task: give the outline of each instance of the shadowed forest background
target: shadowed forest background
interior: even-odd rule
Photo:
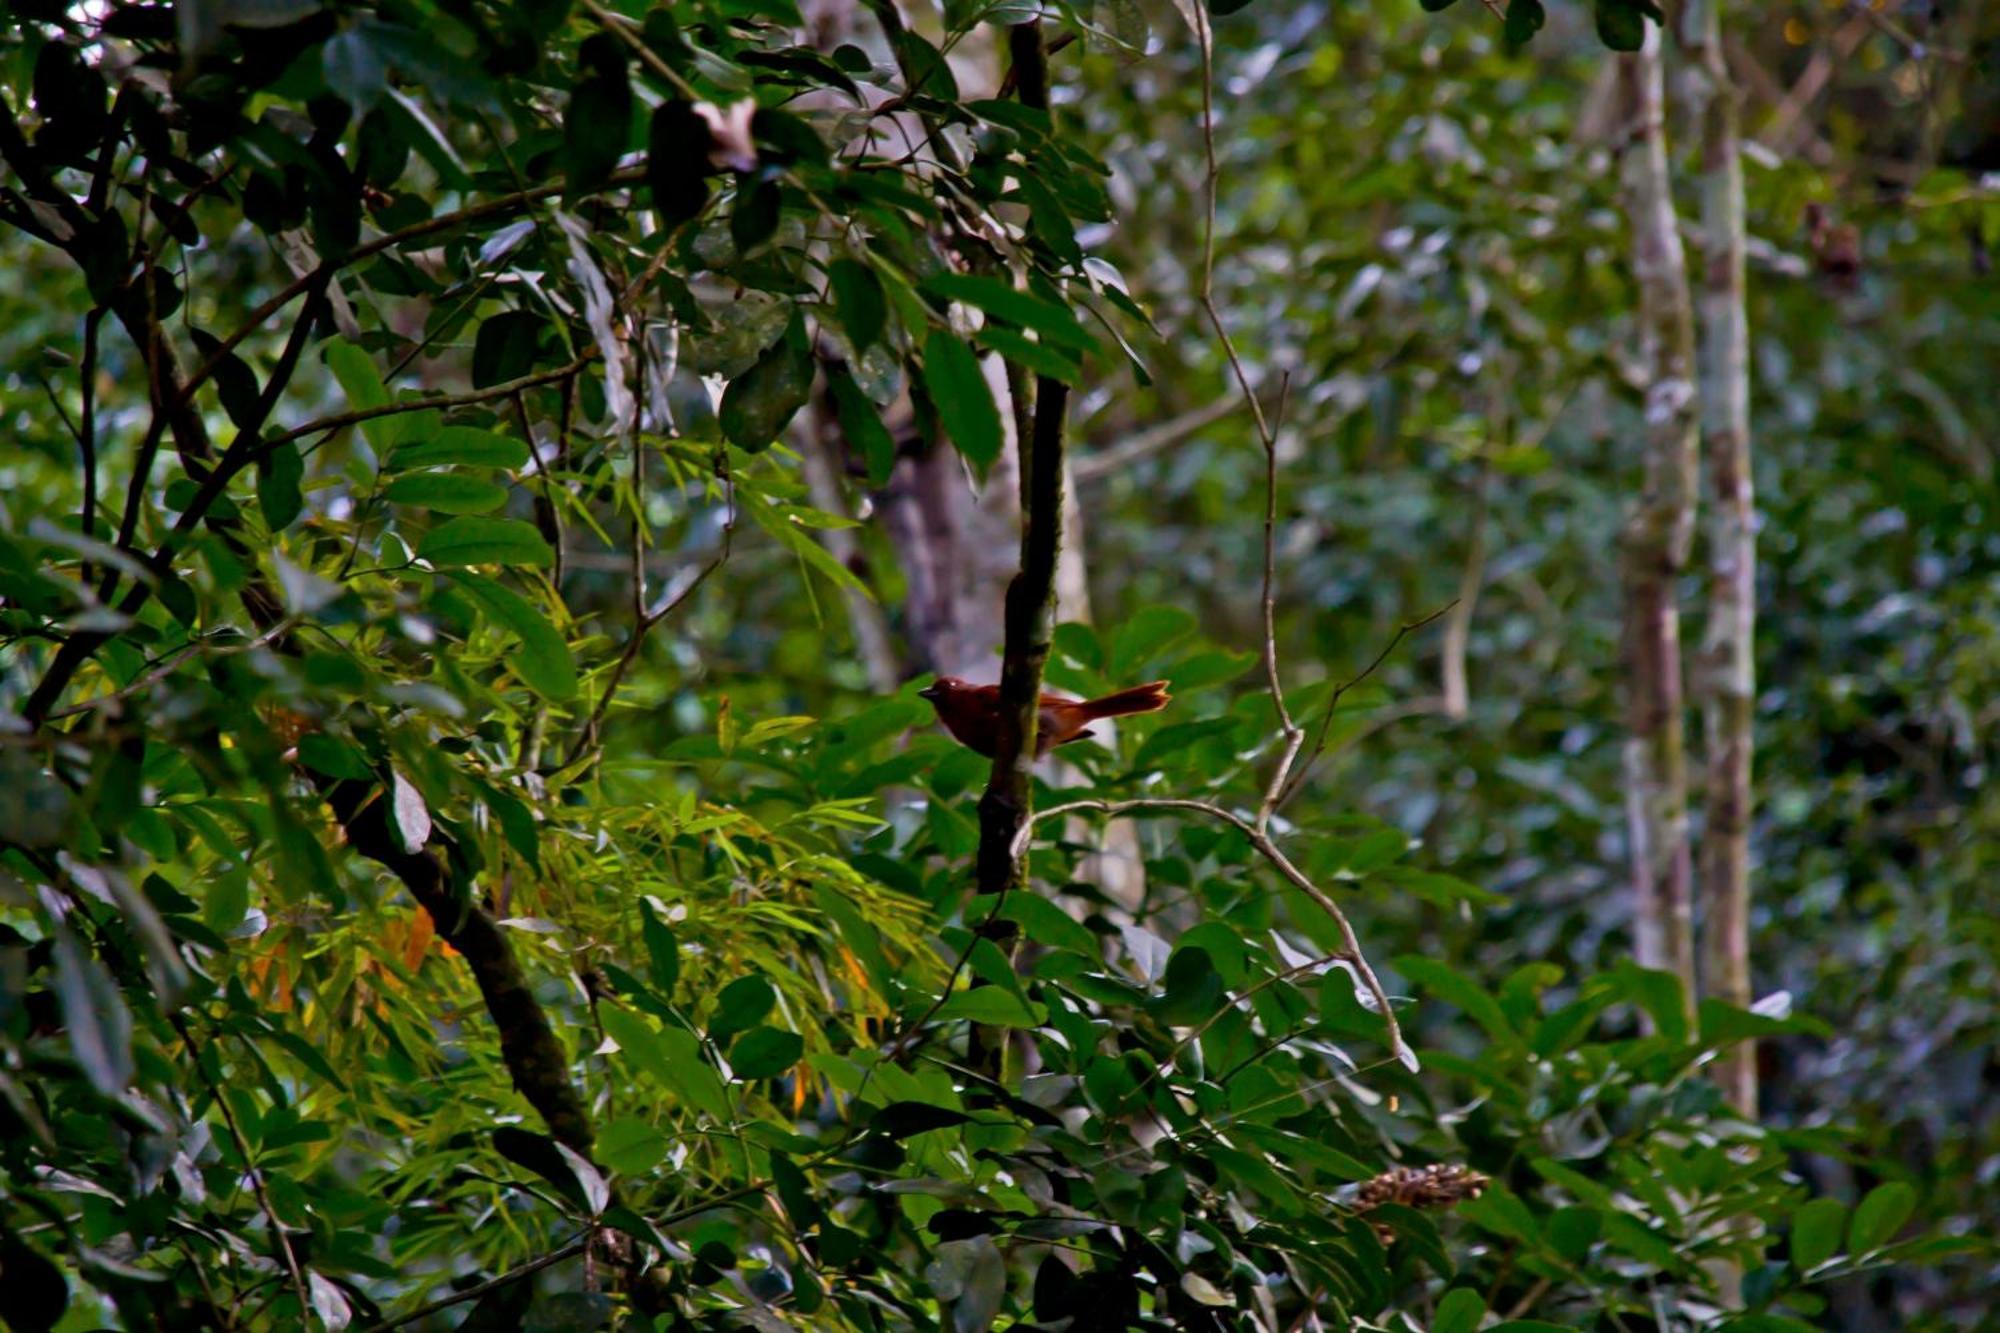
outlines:
[[[1936,1330],[1998,1327],[2000,1188],[2000,523],[2000,4],[1961,0],[1722,4],[1714,0],[1175,0],[812,0],[15,3],[0,36],[0,1278],[0,1323],[19,1329],[1266,1329]],[[1091,697],[1158,679],[1173,701],[1031,766],[1016,762],[1037,687]],[[939,675],[1001,684],[998,763],[953,742],[917,692]]]

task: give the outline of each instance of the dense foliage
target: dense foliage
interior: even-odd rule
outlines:
[[[1980,892],[1992,873],[2000,548],[1991,534],[1993,284],[1963,280],[1966,235],[1992,223],[1974,155],[1877,197],[1855,189],[1874,264],[1857,294],[1795,272],[1799,208],[1832,192],[1827,169],[1787,160],[1754,177],[1753,227],[1776,257],[1755,290],[1767,549],[1760,955],[1773,1002],[1731,1009],[1628,962],[1615,763],[1615,592],[1602,563],[1629,480],[1628,290],[1601,142],[1576,133],[1578,98],[1651,5],[1267,5],[1217,22],[1211,92],[1203,15],[1134,5],[797,8],[789,0],[22,5],[2,37],[0,341],[0,1280],[20,1329],[347,1327],[1301,1327],[1796,1328],[1879,1302],[1914,1325],[1961,1326],[1993,1268],[1995,962]],[[1049,683],[1082,694],[1162,677],[1175,703],[1043,772],[1036,805],[1177,799],[1139,821],[1146,896],[1120,901],[1095,872],[1097,811],[1035,825],[1026,892],[970,894],[987,762],[935,732],[916,677],[871,687],[854,608],[898,607],[914,578],[889,531],[830,507],[806,479],[803,420],[835,423],[858,513],[918,454],[955,448],[968,482],[1003,466],[1029,377],[1074,384],[1081,522],[1097,619],[1058,627]],[[1264,546],[1265,462],[1202,309],[1211,286],[1275,430],[1278,523]],[[1775,1065],[1766,1120],[1733,1117],[1703,1072],[1719,1050],[1753,1037]],[[1472,707],[1453,717],[1431,700],[1440,626],[1398,634],[1460,597]],[[1320,893],[1339,900],[1395,1002],[1404,1049]],[[1260,568],[1276,554],[1278,704],[1261,667]],[[1147,423],[1201,415],[1166,447],[1089,471]],[[1283,793],[1286,709],[1309,744]]]

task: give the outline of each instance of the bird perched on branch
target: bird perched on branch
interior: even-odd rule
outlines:
[[[1094,735],[1087,727],[1093,721],[1161,710],[1170,702],[1165,681],[1155,681],[1089,700],[1077,700],[1050,693],[1041,694],[1036,735],[1036,757],[1044,757],[1052,748]],[[974,685],[956,677],[944,676],[918,693],[932,702],[941,723],[959,741],[979,754],[992,757],[997,749],[1001,705],[998,685]]]

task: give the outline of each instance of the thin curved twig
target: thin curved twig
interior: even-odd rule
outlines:
[[[1016,837],[1013,853],[1017,858],[1026,848],[1036,824],[1046,819],[1093,809],[1112,816],[1149,811],[1180,811],[1200,814],[1226,824],[1243,833],[1253,847],[1280,875],[1315,902],[1331,919],[1340,933],[1345,957],[1352,963],[1384,1019],[1390,1051],[1406,1066],[1413,1066],[1416,1058],[1405,1043],[1389,997],[1361,949],[1358,938],[1340,905],[1292,862],[1256,821],[1209,801],[1186,798],[1137,798],[1125,800],[1083,799],[1031,812]]]

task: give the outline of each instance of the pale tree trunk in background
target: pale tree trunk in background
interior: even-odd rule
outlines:
[[[1691,1005],[1696,991],[1692,927],[1692,867],[1688,825],[1680,631],[1676,584],[1691,544],[1698,468],[1694,334],[1684,255],[1672,197],[1663,119],[1663,86],[1660,31],[1649,22],[1643,49],[1617,59],[1626,138],[1622,168],[1622,200],[1630,228],[1630,255],[1636,282],[1644,391],[1643,490],[1628,512],[1623,538],[1624,647],[1627,691],[1626,792],[1635,905],[1635,946],[1641,965],[1673,972],[1684,981]]]
[[[794,439],[801,457],[801,467],[813,508],[844,518],[852,518],[838,472],[845,450],[839,441],[837,422],[817,401],[800,413]],[[864,664],[871,688],[879,694],[892,694],[902,682],[902,667],[881,604],[861,593],[844,586],[841,591],[857,653]],[[830,554],[872,587],[859,541],[852,529],[828,529],[818,535]]]
[[[1703,979],[1706,990],[1727,1003],[1747,1007],[1751,1002],[1749,837],[1753,757],[1755,585],[1756,560],[1752,474],[1749,343],[1745,293],[1746,228],[1737,94],[1729,79],[1721,33],[1721,0],[1689,0],[1679,17],[1700,123],[1703,274],[1700,290],[1702,425],[1709,471],[1708,564],[1709,613],[1694,685],[1703,708],[1707,771],[1702,861]],[[1726,1055],[1717,1073],[1732,1106],[1748,1117],[1756,1114],[1758,1096],[1755,1048],[1746,1040]]]

